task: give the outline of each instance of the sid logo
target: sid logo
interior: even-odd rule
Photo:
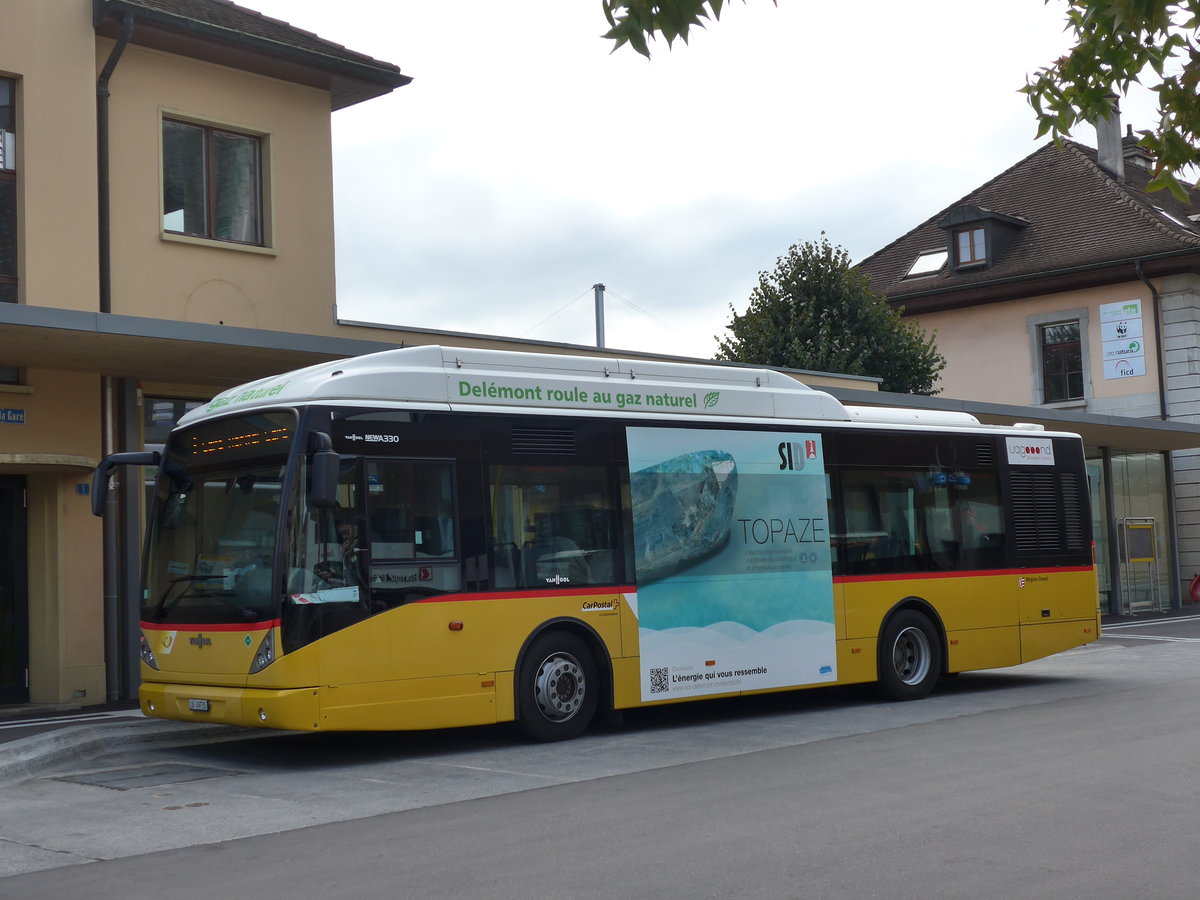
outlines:
[[[817,460],[817,442],[813,440],[806,440],[802,442],[779,442],[777,449],[780,460],[779,471],[800,471],[804,469],[805,460]]]
[[[189,639],[189,643],[199,649],[212,645],[212,639],[204,636],[202,633],[199,633]]]

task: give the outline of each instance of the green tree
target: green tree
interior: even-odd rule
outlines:
[[[1157,96],[1159,125],[1138,132],[1141,144],[1155,156],[1155,169],[1151,189],[1166,188],[1182,199],[1187,199],[1179,178],[1183,171],[1200,163],[1200,0],[1065,0],[1067,25],[1075,44],[1064,56],[1029,77],[1023,89],[1038,118],[1038,137],[1049,134],[1057,140],[1071,132],[1072,128],[1110,115],[1129,88],[1145,79]],[[614,42],[614,50],[626,44],[649,58],[649,40],[661,35],[670,47],[677,38],[687,42],[690,30],[718,18],[729,0],[601,0],[610,29],[604,36]]]
[[[731,336],[719,339],[718,359],[755,364],[880,377],[882,390],[915,394],[937,394],[936,381],[946,362],[938,351],[932,335],[927,335],[915,321],[904,319],[870,288],[869,277],[852,265],[846,251],[822,237],[820,241],[793,245],[770,273],[761,272],[745,313],[739,315],[731,303],[732,321],[726,326]]]

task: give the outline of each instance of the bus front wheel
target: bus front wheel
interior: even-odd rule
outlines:
[[[519,672],[518,719],[522,731],[530,738],[545,742],[569,739],[581,733],[591,721],[597,707],[600,684],[597,665],[593,654],[584,641],[575,635],[564,632],[549,632],[536,638],[527,649]]]
[[[888,619],[880,635],[878,666],[878,679],[881,692],[888,699],[904,701],[922,698],[932,691],[940,675],[941,665],[941,646],[937,631],[928,617],[914,610],[902,610]]]

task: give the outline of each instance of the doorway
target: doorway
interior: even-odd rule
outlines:
[[[0,704],[27,703],[29,698],[28,679],[28,590],[27,583],[25,478],[18,476],[0,476]]]

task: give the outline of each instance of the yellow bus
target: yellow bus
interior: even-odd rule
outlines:
[[[1019,664],[1088,643],[1100,635],[1084,452],[1079,437],[1028,426],[986,426],[967,414],[848,406],[779,372],[744,367],[430,347],[393,350],[296,371],[230,390],[183,417],[162,452],[114,454],[96,471],[96,510],[114,466],[157,465],[149,518],[141,612],[141,707],[148,716],[307,731],[430,729],[515,721],[534,740],[577,736],[597,715],[662,703],[871,681],[899,701],[924,697],[944,674]]]

